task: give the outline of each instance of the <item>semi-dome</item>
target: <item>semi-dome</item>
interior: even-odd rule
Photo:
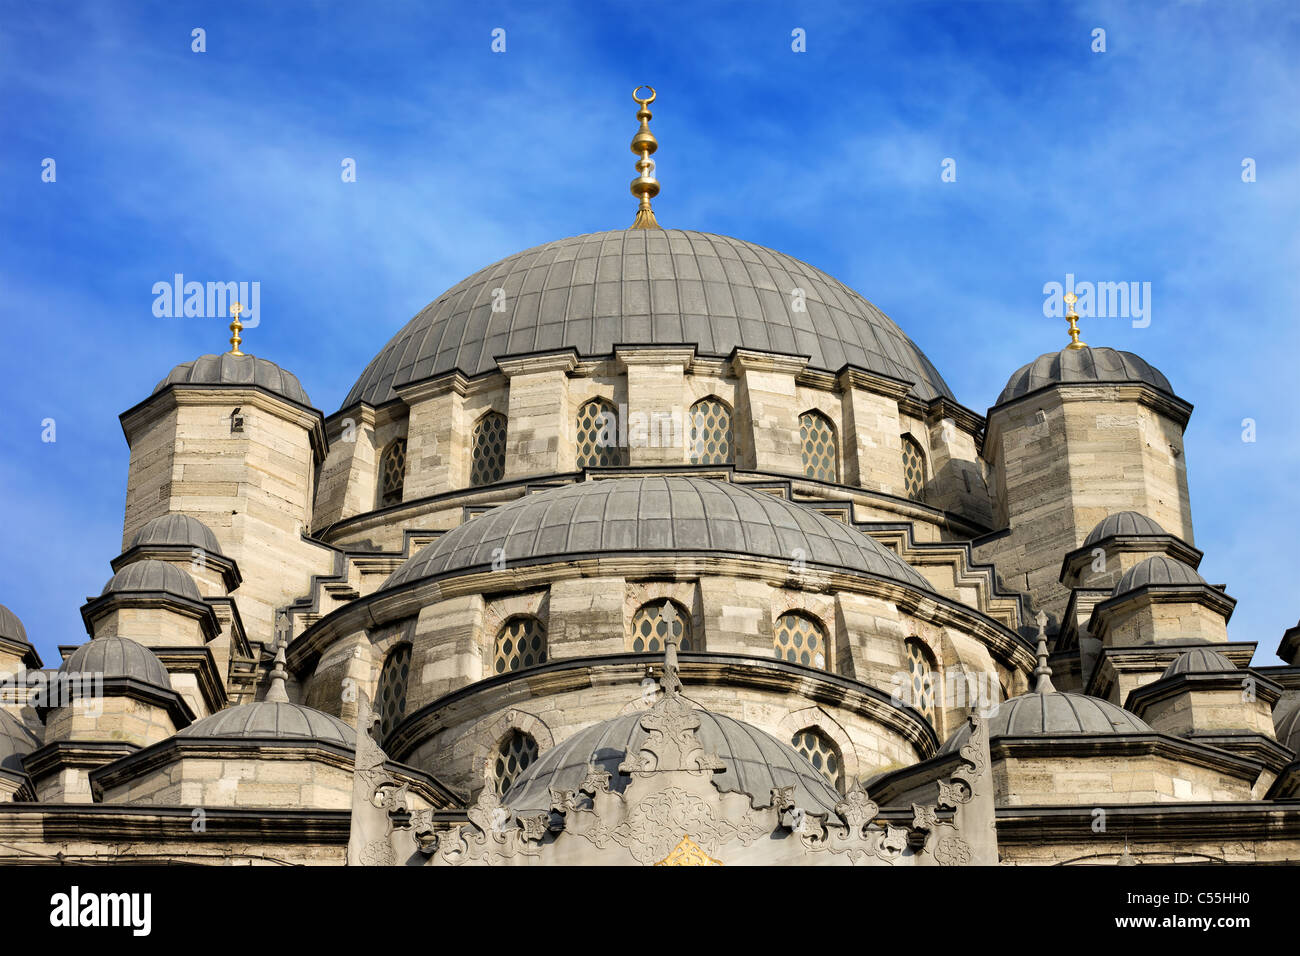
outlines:
[[[1132,511],[1121,511],[1108,516],[1098,523],[1085,539],[1083,546],[1087,547],[1110,537],[1119,536],[1161,536],[1167,533],[1152,519],[1138,512]]]
[[[201,601],[201,596],[197,586],[189,574],[172,564],[154,559],[149,559],[131,563],[117,572],[104,586],[101,596],[113,593],[142,592],[160,592],[195,601]]]
[[[705,753],[716,753],[726,768],[711,778],[720,791],[747,793],[760,805],[766,805],[772,788],[794,786],[793,803],[811,813],[834,815],[834,807],[843,799],[830,783],[802,754],[753,725],[708,711],[697,710],[702,724],[696,732]],[[589,764],[610,772],[610,790],[622,793],[631,779],[617,770],[629,752],[637,753],[648,735],[640,725],[644,713],[636,712],[600,722],[577,733],[551,749],[525,770],[504,797],[504,804],[521,813],[548,811],[552,805],[551,790],[574,790],[585,781]]]
[[[77,648],[63,661],[58,670],[60,674],[93,674],[101,676],[104,680],[131,679],[162,689],[172,689],[168,671],[152,651],[134,641],[119,637],[102,637],[93,639]]]
[[[1053,690],[1043,693],[1031,692],[1003,701],[988,721],[990,738],[1077,735],[1153,733],[1152,729],[1135,715],[1110,702],[1082,694],[1060,692]],[[952,752],[964,745],[970,734],[969,725],[964,725],[944,744],[943,752]]]
[[[1182,562],[1163,555],[1155,555],[1140,562],[1122,574],[1111,593],[1116,596],[1148,586],[1170,586],[1205,585],[1205,581],[1193,568]]]
[[[311,401],[296,376],[265,359],[242,353],[238,355],[228,352],[220,355],[208,354],[177,366],[153,389],[156,393],[171,385],[212,386],[258,386],[298,404],[310,407]]]
[[[264,700],[220,710],[190,725],[179,732],[178,736],[196,738],[242,738],[316,739],[350,749],[355,748],[356,738],[354,729],[338,718],[305,705]]]
[[[406,561],[382,585],[387,589],[446,572],[488,566],[501,557],[508,563],[552,558],[570,560],[603,553],[733,553],[788,562],[801,557],[806,564],[853,570],[931,590],[927,580],[877,541],[852,527],[790,501],[729,482],[694,477],[658,476],[606,479],[581,482],[527,496],[488,511],[451,530]]]
[[[1085,347],[1081,349],[1067,349],[1042,355],[1019,369],[1013,374],[996,402],[995,406],[1050,385],[1059,384],[1111,384],[1144,383],[1174,397],[1172,387],[1165,376],[1139,356],[1129,352],[1102,347]]]
[[[0,604],[0,638],[8,639],[17,643],[29,644],[25,628],[18,616],[5,605]]]
[[[616,345],[695,345],[700,355],[728,356],[735,347],[809,356],[812,367],[834,371],[848,364],[913,383],[913,393],[922,400],[954,396],[933,365],[899,327],[863,297],[827,274],[785,254],[731,237],[681,230],[617,230],[561,239],[522,251],[485,268],[446,291],[402,328],[369,364],[344,401],[345,408],[361,401],[376,406],[395,398],[395,387],[456,370],[470,376],[494,369],[497,356],[570,348],[585,356],[610,355]],[[793,290],[801,290],[806,311],[792,310]],[[507,309],[493,311],[502,293]]]
[[[0,769],[20,773],[24,772],[22,758],[40,746],[40,741],[20,720],[5,710],[0,709]]]
[[[197,548],[210,554],[222,555],[220,545],[213,531],[206,524],[186,514],[172,513],[151,519],[132,537],[131,546],[179,546],[187,548]]]
[[[1212,649],[1208,648],[1195,648],[1181,654],[1167,667],[1161,677],[1165,678],[1188,673],[1230,673],[1238,670],[1235,664],[1223,655]]]

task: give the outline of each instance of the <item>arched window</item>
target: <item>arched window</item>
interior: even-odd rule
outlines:
[[[507,418],[499,413],[490,411],[479,418],[472,428],[470,485],[475,486],[487,485],[499,481],[504,477],[505,465]]]
[[[664,612],[667,607],[672,607],[672,627],[679,640],[678,646],[680,650],[691,651],[696,649],[692,634],[690,617],[681,605],[667,598],[643,604],[633,615],[629,645],[630,650],[637,653],[655,653],[663,651],[668,630],[668,620]]]
[[[508,620],[498,634],[495,642],[493,671],[498,674],[546,663],[547,658],[547,637],[545,627],[537,618],[529,616],[516,616]]]
[[[403,494],[406,458],[407,442],[405,438],[398,438],[391,442],[382,454],[380,484],[381,491],[380,506],[385,507],[401,503]]]
[[[734,461],[731,410],[722,400],[714,396],[710,396],[695,403],[691,409],[690,461],[695,464],[728,464]]]
[[[577,467],[599,467],[624,466],[628,464],[628,449],[619,445],[618,413],[613,403],[603,399],[594,399],[583,404],[578,411],[576,422]]]
[[[834,427],[828,418],[819,412],[810,410],[800,416],[800,435],[804,476],[820,480],[833,482],[837,481],[837,465],[838,455]]]
[[[926,479],[925,458],[923,450],[917,441],[909,435],[905,434],[901,436],[902,448],[902,459],[904,475],[904,486],[907,497],[919,501],[923,499]]]
[[[935,725],[935,670],[933,660],[929,651],[919,639],[912,637],[905,641],[906,658],[910,685],[910,698],[911,706],[922,714],[931,725]]]
[[[828,737],[815,727],[809,727],[793,735],[792,746],[810,761],[817,770],[838,790],[843,791],[844,782],[842,757],[838,748]]]
[[[379,730],[382,743],[405,714],[412,650],[411,643],[402,643],[390,651],[383,664],[376,694],[376,704],[380,717]]]
[[[826,669],[828,660],[829,648],[825,631],[819,622],[804,613],[792,611],[782,615],[776,622],[774,637],[774,656],[790,662]]]
[[[518,730],[512,730],[499,743],[493,758],[492,771],[497,795],[504,796],[518,778],[538,757],[539,750],[536,740],[530,735]]]

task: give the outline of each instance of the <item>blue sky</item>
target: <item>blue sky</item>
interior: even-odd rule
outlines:
[[[0,601],[20,615],[47,663],[86,637],[77,609],[103,586],[120,544],[128,451],[116,416],[145,397],[174,364],[227,347],[224,322],[154,317],[152,286],[173,276],[261,282],[261,318],[244,347],[297,373],[318,407],[329,414],[388,336],[450,285],[492,261],[542,241],[630,224],[634,85],[654,84],[661,224],[740,236],[809,261],[856,288],[897,321],[931,357],[963,403],[983,413],[1016,367],[1065,343],[1063,323],[1043,317],[1043,284],[1073,273],[1081,280],[1151,282],[1153,313],[1146,329],[1117,318],[1084,320],[1085,341],[1141,353],[1196,407],[1185,443],[1202,573],[1240,599],[1230,637],[1261,642],[1257,663],[1271,663],[1280,633],[1300,616],[1292,548],[1300,534],[1295,379],[1299,286],[1300,8],[1292,3],[513,3],[51,3],[0,2],[0,95],[6,120],[0,152],[0,380],[7,423],[0,433]],[[357,182],[341,182],[343,158],[357,160]],[[506,53],[491,52],[491,30],[506,29]],[[943,159],[956,159],[957,181],[940,182]],[[206,53],[191,52],[193,28],[206,30]],[[1242,183],[1243,158],[1256,160],[1257,182]],[[792,29],[806,30],[806,53],[791,51]],[[56,160],[56,182],[41,182],[43,158]],[[41,442],[43,419],[56,420],[57,441]],[[1256,420],[1257,441],[1242,442],[1242,419]],[[1096,27],[1106,30],[1106,53],[1091,51]]]

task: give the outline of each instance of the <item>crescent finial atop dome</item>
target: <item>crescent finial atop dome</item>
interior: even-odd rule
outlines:
[[[640,86],[633,90],[633,98],[640,106],[636,117],[640,120],[640,127],[630,145],[631,151],[641,157],[635,164],[640,175],[632,181],[630,188],[633,195],[638,197],[640,204],[631,229],[660,229],[649,201],[660,192],[660,186],[654,174],[655,164],[649,156],[657,150],[658,143],[648,124],[653,115],[648,107],[657,97],[654,87]],[[649,90],[649,96],[644,98],[637,95],[643,89]]]

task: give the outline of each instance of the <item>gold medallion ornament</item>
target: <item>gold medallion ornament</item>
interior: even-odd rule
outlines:
[[[633,91],[633,98],[640,108],[636,114],[641,126],[631,142],[631,151],[639,156],[636,167],[640,175],[630,183],[631,193],[641,201],[631,229],[661,229],[655,217],[650,202],[660,191],[660,186],[654,174],[655,162],[649,157],[658,149],[657,139],[649,129],[648,124],[653,115],[648,107],[657,97],[656,91],[650,86],[640,86]],[[643,97],[638,95],[643,90],[649,90],[649,97]]]
[[[1064,295],[1064,301],[1070,307],[1066,317],[1069,322],[1069,333],[1071,341],[1066,348],[1070,350],[1079,350],[1089,347],[1079,339],[1080,333],[1078,326],[1079,317],[1075,311],[1074,304],[1077,300],[1077,296],[1073,292],[1069,292]]]
[[[721,861],[708,856],[699,845],[692,840],[689,835],[685,835],[673,850],[662,860],[653,865],[658,866],[720,866],[724,865]]]

